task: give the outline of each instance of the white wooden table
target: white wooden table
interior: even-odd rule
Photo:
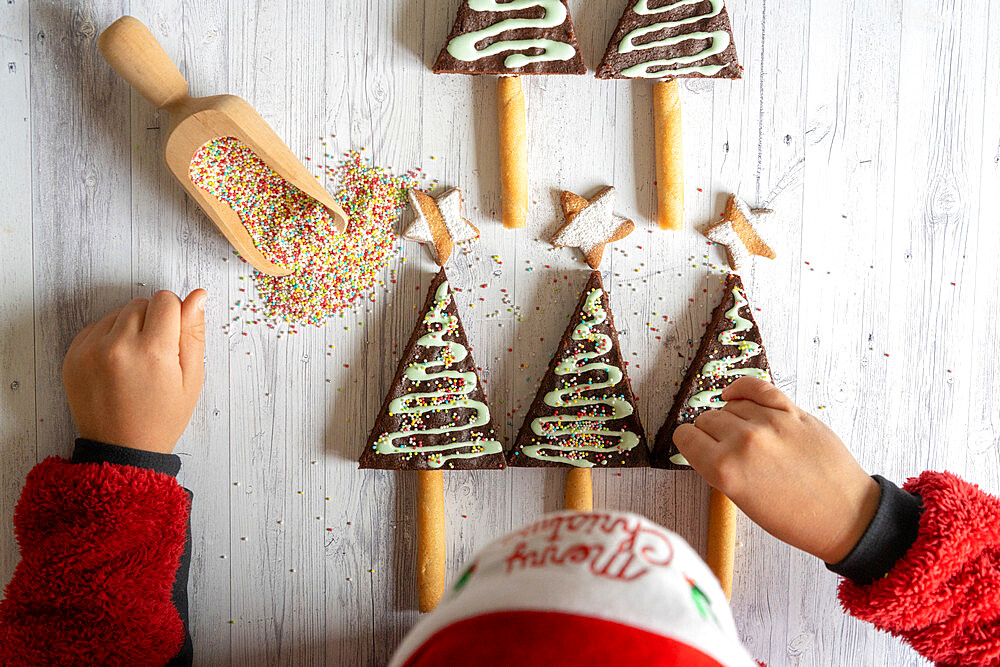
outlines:
[[[157,289],[209,288],[207,380],[198,410],[177,450],[184,459],[182,482],[193,490],[192,628],[199,664],[382,664],[414,621],[415,478],[402,472],[357,472],[355,462],[395,368],[389,349],[406,341],[434,267],[420,247],[406,243],[397,284],[342,320],[278,339],[271,329],[239,323],[222,333],[250,273],[176,184],[160,160],[166,121],[113,74],[95,50],[96,35],[123,12],[146,21],[200,95],[231,92],[248,98],[296,152],[321,166],[325,155],[363,146],[378,165],[423,168],[443,184],[462,186],[482,242],[450,267],[463,317],[509,441],[529,400],[586,276],[577,254],[544,243],[557,224],[557,190],[590,194],[603,183],[619,186],[619,211],[635,219],[640,229],[606,256],[604,268],[646,430],[655,432],[719,291],[709,264],[722,264],[721,249],[708,247],[695,228],[717,215],[730,190],[780,213],[779,259],[759,262],[745,273],[778,385],[831,424],[868,469],[899,481],[928,468],[952,470],[994,492],[1000,491],[1000,388],[997,194],[1000,183],[1000,9],[988,0],[879,2],[866,1],[732,0],[729,4],[745,77],[736,83],[699,81],[683,84],[688,226],[681,234],[655,230],[651,87],[641,82],[601,82],[590,76],[528,79],[532,208],[528,228],[514,233],[500,228],[494,79],[433,75],[429,68],[450,27],[457,0],[152,1],[67,3],[11,0],[0,5],[0,580],[7,581],[18,559],[9,519],[27,471],[45,456],[69,454],[74,431],[59,382],[62,355],[76,331],[109,308]],[[923,665],[915,653],[838,611],[833,574],[741,520],[733,607],[749,651],[772,665]],[[561,505],[562,471],[515,470],[446,474],[450,573],[492,537]],[[595,505],[642,512],[704,548],[708,491],[693,473],[635,470],[595,475]],[[595,68],[624,2],[571,1],[587,64]]]

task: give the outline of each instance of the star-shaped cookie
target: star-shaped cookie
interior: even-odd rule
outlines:
[[[616,194],[615,187],[607,186],[589,201],[569,191],[563,191],[560,198],[562,210],[566,221],[554,234],[551,241],[556,247],[578,247],[584,254],[588,265],[595,270],[599,268],[606,244],[625,238],[634,231],[636,225],[630,220],[613,212]]]
[[[731,194],[727,202],[723,219],[705,230],[705,236],[710,240],[726,247],[728,261],[732,270],[737,270],[747,262],[753,254],[771,259],[776,257],[769,240],[770,223],[774,215],[773,211],[766,209],[750,209],[746,203],[735,194]]]
[[[461,216],[462,196],[460,189],[452,188],[435,197],[415,189],[408,190],[408,198],[412,212],[412,221],[402,234],[403,238],[427,244],[431,251],[432,257],[439,266],[444,266],[451,254],[455,243],[478,238],[480,230]]]

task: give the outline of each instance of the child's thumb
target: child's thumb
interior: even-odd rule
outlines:
[[[179,354],[181,367],[184,374],[186,384],[190,373],[191,379],[197,382],[203,381],[204,369],[205,325],[205,305],[207,298],[207,292],[203,289],[196,289],[187,296],[182,304]]]

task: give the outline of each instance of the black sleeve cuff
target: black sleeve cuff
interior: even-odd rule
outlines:
[[[829,570],[860,585],[866,585],[885,576],[912,545],[918,535],[922,504],[920,497],[905,491],[879,475],[873,475],[880,487],[881,495],[877,510],[861,539],[845,559],[836,564],[826,564]]]
[[[72,463],[99,463],[104,462],[120,465],[125,465],[152,470],[176,477],[181,467],[181,461],[177,455],[160,453],[123,447],[82,438],[77,438],[72,458]]]

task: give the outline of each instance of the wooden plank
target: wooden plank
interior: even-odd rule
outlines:
[[[972,289],[956,289],[974,276],[973,267],[965,261],[977,240],[988,243],[987,238],[977,239],[979,226],[975,213],[978,207],[982,144],[970,133],[981,131],[982,123],[986,48],[987,2],[964,4],[961,11],[942,5],[941,11],[952,11],[950,20],[933,20],[924,12],[903,10],[902,19],[902,58],[924,65],[901,70],[898,134],[914,139],[898,146],[890,263],[892,281],[901,285],[887,311],[892,322],[911,322],[934,331],[934,338],[914,344],[892,335],[886,350],[893,354],[885,363],[895,382],[917,368],[930,382],[920,383],[913,391],[889,393],[889,432],[908,446],[891,456],[900,476],[930,467],[965,472],[953,448],[964,444],[967,428],[968,374],[946,372],[969,363],[965,344],[975,318]],[[960,38],[964,45],[961,60],[947,44]]]
[[[751,205],[775,209],[774,234],[777,260],[756,259],[741,273],[766,345],[774,382],[796,400],[800,279],[800,241],[804,217],[802,177],[808,58],[790,58],[787,54],[808,52],[809,16],[793,1],[750,3],[734,19],[746,36],[738,41],[745,70],[743,81],[729,91],[740,96],[719,108],[718,90],[715,114],[727,119],[716,131],[727,136],[721,146],[716,137],[714,166],[721,162],[722,179],[712,179],[717,199],[715,217],[721,210],[721,199],[730,191],[740,193]],[[815,560],[776,541],[741,516],[738,531],[732,605],[738,628],[752,656],[777,662],[789,644],[796,619],[774,626],[770,610],[792,608],[798,582],[811,581]],[[807,653],[813,649],[809,635],[796,631],[797,650]],[[708,253],[720,263],[726,261],[718,248]],[[737,135],[728,134],[728,128],[741,127]]]
[[[30,8],[32,77],[31,95],[33,244],[34,256],[35,350],[38,457],[69,454],[75,432],[62,389],[61,360],[73,337],[88,323],[131,298],[131,265],[129,133],[128,88],[101,59],[95,47],[98,29],[125,12],[113,3],[84,2],[72,9],[35,5]]]
[[[32,28],[31,55],[36,76],[31,93],[33,164],[45,166],[36,170],[32,185],[34,255],[38,258],[34,277],[36,393],[38,421],[38,458],[53,454],[69,454],[74,429],[63,396],[60,372],[62,356],[70,341],[86,323],[127,299],[129,278],[128,245],[128,177],[126,155],[114,149],[115,138],[127,139],[127,106],[114,104],[128,97],[115,75],[100,67],[94,41],[101,14],[88,2],[71,12],[62,9],[33,7],[29,15]],[[53,99],[66,99],[70,103],[53,108]],[[101,243],[91,245],[83,240],[100,239]]]
[[[286,524],[297,532],[298,489],[287,488],[288,458],[296,449],[286,447],[285,435],[297,428],[295,423],[285,423],[283,408],[292,397],[291,385],[296,381],[289,377],[276,382],[275,364],[296,369],[294,347],[300,342],[265,334],[242,320],[247,314],[239,307],[231,317],[230,380],[230,437],[233,444],[230,471],[233,487],[229,510],[232,534],[241,542],[232,551],[231,600],[233,622],[231,662],[277,664],[282,653],[294,647],[284,639],[282,628],[291,615],[286,596],[294,566],[286,561],[289,542]],[[287,8],[275,5],[263,6],[254,4],[229,7],[227,31],[229,66],[229,92],[247,99],[281,136],[289,129],[282,109],[285,99]],[[249,268],[239,263],[233,270],[230,290],[251,289]],[[281,39],[263,38],[264,33]]]
[[[383,665],[416,618],[415,553],[416,480],[412,474],[387,471],[358,471],[356,462],[395,371],[398,357],[388,352],[401,350],[412,330],[431,275],[424,250],[415,244],[401,241],[403,264],[381,276],[387,287],[374,302],[348,313],[326,328],[327,360],[327,448],[335,454],[327,459],[326,480],[335,510],[328,523],[326,586],[327,633],[325,655],[328,664],[351,662]],[[361,10],[337,4],[329,6],[325,17],[329,42],[326,71],[328,118],[329,161],[334,164],[350,148],[363,148],[373,164],[403,170],[427,160],[422,155],[423,119],[415,111],[424,95],[424,68],[421,62],[423,10],[418,3],[371,3]]]
[[[189,598],[195,621],[191,629],[200,665],[223,664],[231,655],[232,613],[231,604],[232,552],[240,542],[233,534],[229,513],[217,511],[230,505],[234,490],[229,462],[232,457],[229,337],[222,332],[230,314],[232,272],[235,267],[229,246],[190,198],[185,198],[175,183],[170,183],[172,198],[184,207],[172,237],[176,248],[186,260],[183,272],[174,276],[172,282],[184,292],[203,286],[210,292],[206,310],[206,382],[198,409],[176,451],[187,461],[180,480],[196,492],[192,515],[192,574],[189,583]],[[183,2],[180,34],[184,37],[179,53],[190,88],[198,94],[216,94],[228,90],[228,41],[223,38],[228,16],[223,3]],[[165,164],[158,161],[157,168],[165,180],[169,178]]]
[[[947,44],[961,32],[963,41],[985,24],[985,10],[981,2],[946,20],[930,19],[926,9],[903,6],[901,17],[894,8],[869,5],[848,6],[828,17],[816,14],[813,31],[838,26],[845,32],[835,43],[815,42],[817,48],[850,63],[847,73],[826,61],[828,72],[810,72],[810,110],[814,89],[819,93],[817,137],[822,137],[813,154],[831,161],[813,183],[810,199],[818,223],[803,247],[803,257],[817,255],[825,261],[803,274],[803,309],[810,321],[800,331],[800,387],[815,387],[816,403],[830,407],[823,414],[852,447],[866,468],[899,481],[928,467],[960,469],[948,460],[965,437],[969,385],[947,371],[965,367],[965,337],[974,320],[970,290],[962,296],[949,284],[972,269],[963,259],[978,226],[956,203],[978,200],[978,165],[969,168],[954,157],[979,148],[965,141],[967,124],[979,131],[982,111],[981,85],[985,38],[958,60]],[[913,652],[845,617],[829,654],[883,664],[899,664]],[[894,39],[883,42],[886,52],[871,52],[872,60],[854,59],[846,46],[873,33],[901,35],[898,50]],[[837,610],[829,594],[804,615],[815,618]],[[900,336],[901,324],[915,323],[916,339]],[[846,279],[822,278],[826,271],[843,272]],[[906,63],[897,73],[886,63]],[[920,369],[921,382],[912,382],[914,369]],[[845,171],[844,180],[829,177]],[[886,391],[895,385],[907,391]],[[872,385],[884,388],[870,394]]]
[[[356,460],[363,442],[363,432],[373,415],[370,411],[367,387],[362,338],[372,331],[355,326],[351,335],[345,320],[337,319],[325,329],[325,434],[326,456],[324,478],[330,501],[326,503],[325,580],[325,604],[326,630],[324,656],[327,664],[342,664],[356,661],[360,664],[373,664],[376,641],[374,634],[375,603],[372,591],[375,574],[381,580],[389,579],[393,571],[384,544],[391,546],[392,536],[411,533],[393,524],[391,528],[377,519],[394,506],[395,489],[390,475],[380,471],[364,476],[356,470]],[[358,68],[349,67],[349,55],[365,48],[362,27],[366,21],[348,20],[350,9],[343,3],[327,6],[324,22],[328,43],[324,81],[327,102],[324,132],[330,157],[320,163],[332,167],[352,145],[352,108],[358,104],[352,83],[358,77]],[[412,549],[416,542],[411,540],[407,546]]]
[[[897,34],[900,18],[898,7],[849,2],[843,5],[811,6],[805,149],[804,192],[798,338],[797,399],[801,406],[825,420],[870,470],[892,476],[880,468],[870,446],[882,441],[886,406],[882,402],[861,400],[867,386],[884,386],[887,380],[882,353],[868,348],[891,335],[888,314],[890,267],[886,259],[892,226],[881,222],[893,216],[892,174],[896,160],[896,117],[899,101],[898,65],[901,49],[895,38],[884,41],[883,49],[856,54],[850,46],[873,32]],[[899,664],[908,652],[841,613],[836,604],[833,576],[808,576],[821,567],[811,558],[797,554],[793,557],[794,587],[787,614],[800,615],[801,621],[792,621],[784,639],[796,658],[808,663],[822,654],[864,663]],[[834,619],[834,623],[816,624],[819,618]]]
[[[230,508],[233,536],[232,605],[233,625],[233,663],[308,664],[323,662],[323,526],[324,502],[323,478],[323,334],[307,329],[300,335],[275,335],[271,329],[244,321],[252,315],[237,308],[241,319],[232,325],[230,372],[230,432],[233,445],[230,469],[234,487]],[[323,51],[322,2],[278,6],[266,4],[229,7],[229,91],[248,99],[297,155],[305,155],[323,133]],[[253,295],[247,266],[236,266],[230,290],[244,302]]]
[[[239,307],[231,317],[230,402],[230,436],[233,447],[229,472],[234,486],[229,508],[231,531],[241,542],[232,551],[231,599],[233,622],[231,662],[278,664],[280,653],[291,647],[282,641],[282,627],[289,614],[285,596],[291,565],[285,562],[285,550],[288,544],[285,522],[297,527],[286,480],[287,454],[283,436],[296,425],[286,424],[276,404],[278,386],[274,381],[273,364],[288,362],[288,340],[266,335],[241,320],[247,314]],[[286,56],[283,39],[260,39],[262,30],[271,35],[287,36],[287,16],[284,8],[249,5],[230,8],[227,30],[230,92],[248,100],[281,136],[287,129],[281,107],[284,101]],[[230,290],[250,289],[250,272],[244,264],[234,266]],[[275,399],[263,395],[273,388]],[[282,391],[282,405],[290,396]],[[291,379],[281,383],[282,389],[292,383]]]
[[[1000,291],[996,287],[995,259],[999,251],[1000,239],[991,228],[990,216],[994,206],[996,184],[1000,182],[1000,86],[985,86],[981,138],[981,152],[978,202],[970,202],[970,214],[979,218],[980,226],[975,243],[975,267],[971,288],[974,292],[974,312],[980,314],[973,323],[971,352],[968,372],[972,395],[969,404],[969,427],[966,454],[966,474],[992,493],[1000,492],[1000,399],[997,394],[1000,383],[1000,365],[991,362],[996,342],[1000,337],[1000,328],[996,318],[984,314],[997,312],[1000,307]],[[984,61],[986,66],[984,80],[990,82],[1000,80],[1000,48],[994,43],[988,43]],[[997,34],[1000,29],[1000,11],[992,7],[984,30],[987,35]],[[965,279],[959,289],[970,289],[969,279]]]
[[[0,275],[0,459],[5,463],[0,468],[0,534],[0,582],[9,581],[18,559],[12,523],[7,519],[12,513],[26,474],[36,461],[34,337],[32,278],[33,274],[31,188],[31,160],[29,27],[27,2],[0,4],[0,126],[4,135],[4,158],[0,163],[0,266],[4,267]]]
[[[192,561],[188,592],[192,618],[190,630],[200,664],[224,664],[230,656],[230,593],[231,535],[228,512],[217,511],[230,503],[229,374],[229,342],[222,328],[230,314],[228,284],[230,246],[178,184],[162,159],[169,115],[157,111],[137,93],[131,93],[131,149],[134,295],[148,296],[158,289],[170,289],[182,297],[197,287],[207,287],[209,294],[206,313],[206,380],[200,402],[185,433],[174,450],[184,461],[179,481],[194,492],[191,521],[192,533]],[[227,87],[227,42],[221,38],[226,14],[216,4],[175,2],[132,2],[129,12],[147,25],[187,78],[191,94],[199,96],[224,92]]]

